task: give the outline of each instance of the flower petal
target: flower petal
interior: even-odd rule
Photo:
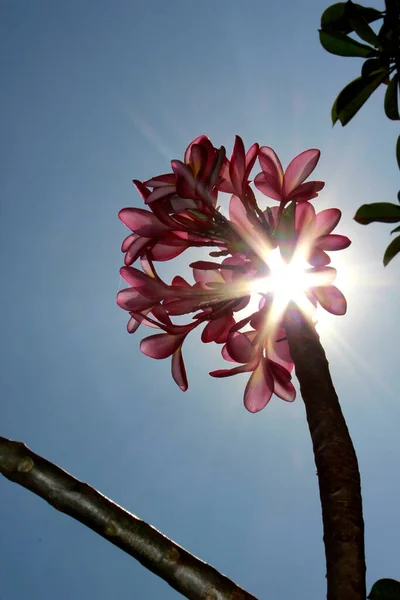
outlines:
[[[280,199],[282,192],[282,186],[284,178],[284,173],[282,165],[277,155],[271,147],[264,146],[259,149],[258,155],[261,168],[265,177],[265,182],[268,183],[279,197],[275,197],[274,199]]]
[[[340,220],[341,216],[341,210],[334,208],[330,208],[317,213],[314,226],[314,233],[315,237],[317,237],[331,233],[336,226]]]
[[[254,368],[254,363],[249,363],[230,369],[221,369],[210,372],[209,375],[216,378],[223,378],[231,376],[238,374],[252,371]]]
[[[315,168],[320,157],[320,151],[317,149],[309,149],[296,156],[290,163],[285,172],[283,183],[283,194],[286,199],[292,191],[303,183]]]
[[[332,285],[326,286],[313,287],[311,290],[317,300],[323,308],[332,314],[339,315],[345,315],[347,308],[347,303],[345,297],[339,289]]]
[[[129,248],[131,245],[138,237],[136,234],[133,233],[129,235],[123,240],[121,247],[121,251],[125,253]]]
[[[270,360],[269,366],[273,374],[274,380],[274,393],[279,397],[284,400],[288,402],[293,402],[296,396],[296,391],[291,381],[291,374],[282,366]]]
[[[294,200],[299,203],[310,200],[317,197],[319,192],[325,187],[325,183],[321,181],[312,181],[301,184],[297,187],[286,197],[286,201]]]
[[[125,208],[119,211],[118,216],[121,221],[134,232],[139,235],[145,237],[151,237],[159,235],[168,230],[169,228],[165,225],[151,212],[146,210],[135,208]]]
[[[305,234],[309,230],[315,219],[315,210],[312,204],[308,202],[304,202],[296,205],[295,212],[295,227],[298,232]]]
[[[210,320],[204,329],[201,336],[201,341],[204,343],[208,343],[214,341],[217,343],[225,343],[229,331],[234,322],[231,310],[226,314],[216,319]]]
[[[241,193],[244,180],[245,170],[245,150],[242,138],[236,134],[234,147],[232,153],[230,160],[229,173],[230,180],[232,183],[233,187],[237,193]]]
[[[269,178],[263,171],[255,177],[254,182],[255,187],[266,196],[274,200],[281,201],[282,197],[282,194],[276,183]]]
[[[245,333],[234,332],[229,335],[226,343],[226,347],[228,355],[236,362],[241,363],[247,363],[251,361],[253,357],[254,353],[254,349],[252,346],[251,342]]]
[[[141,271],[133,267],[125,266],[120,269],[120,274],[132,287],[136,289],[144,296],[148,298],[161,299],[168,295],[168,287],[163,283],[150,277]]]
[[[186,334],[175,335],[164,333],[162,334],[156,334],[143,339],[140,344],[140,350],[146,355],[152,358],[159,359],[163,359],[170,356],[181,346]]]
[[[186,250],[188,246],[180,246],[182,247],[176,246],[168,245],[161,243],[156,243],[151,249],[151,256],[154,261],[164,262],[176,257],[181,254]]]
[[[173,378],[182,391],[186,391],[188,388],[188,382],[183,358],[182,353],[182,346],[179,346],[172,355],[171,370]]]
[[[342,235],[334,234],[330,234],[320,237],[317,241],[317,246],[323,250],[328,251],[334,251],[344,249],[351,245],[351,240],[347,237]]]
[[[321,267],[330,264],[331,260],[331,259],[323,250],[318,248],[319,247],[314,247],[312,250],[311,254],[308,259],[309,264],[310,264],[316,267]]]
[[[154,305],[154,299],[150,299],[145,297],[141,295],[137,289],[131,288],[127,288],[118,292],[117,297],[117,303],[119,307],[125,310],[130,311],[139,311],[150,308]]]
[[[126,252],[124,260],[125,265],[130,265],[134,263],[145,251],[147,245],[151,242],[151,238],[142,237],[138,236],[131,244]]]
[[[268,367],[266,359],[262,359],[257,367],[252,374],[246,386],[244,396],[244,407],[250,412],[254,413],[263,409],[269,401],[272,395],[274,387],[274,381],[272,373]]]
[[[232,195],[229,205],[229,217],[231,221],[241,229],[249,233],[253,232],[253,227],[247,216],[246,210],[240,198],[236,195]]]
[[[252,169],[254,165],[257,158],[259,149],[259,145],[258,143],[254,143],[249,149],[246,154],[245,161],[245,166],[244,181],[247,182],[249,178]]]

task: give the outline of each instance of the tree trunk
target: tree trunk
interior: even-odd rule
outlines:
[[[331,378],[326,357],[313,323],[293,305],[288,308],[285,324],[290,349],[306,410],[307,419],[311,436],[319,484],[322,512],[327,573],[327,600],[366,600],[364,538],[364,528],[359,468],[355,451]]]

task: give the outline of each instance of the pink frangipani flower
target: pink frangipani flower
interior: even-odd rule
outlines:
[[[229,369],[216,369],[209,374],[220,379],[239,373],[250,373],[244,396],[245,407],[252,413],[265,407],[273,393],[289,403],[295,399],[295,390],[291,380],[293,365],[286,336],[284,311],[277,316],[274,292],[263,290],[264,281],[268,282],[272,272],[268,257],[272,251],[279,252],[288,264],[300,251],[311,266],[304,271],[311,281],[302,295],[310,307],[319,305],[332,314],[340,315],[347,311],[344,295],[333,284],[337,271],[329,266],[330,258],[327,252],[346,248],[351,243],[347,237],[332,233],[340,219],[341,211],[333,208],[316,213],[310,202],[324,186],[323,181],[304,182],[316,166],[320,155],[318,150],[308,150],[298,155],[284,172],[278,157],[271,148],[254,143],[247,151],[241,138],[237,135],[231,157],[227,159],[224,147],[217,149],[206,136],[198,136],[186,149],[183,161],[171,160],[172,172],[134,183],[147,208],[123,208],[118,217],[131,231],[122,244],[126,264],[119,271],[129,286],[117,294],[117,304],[129,313],[128,332],[133,334],[141,326],[149,327],[155,332],[141,341],[140,348],[143,353],[154,359],[171,358],[172,377],[183,392],[189,387],[181,348],[189,334],[198,327],[202,327],[201,342],[222,344],[222,358],[237,365]],[[174,259],[190,247],[208,249],[210,259],[201,255],[189,264],[193,274],[193,284],[177,274],[169,284],[161,278],[153,263]],[[262,171],[254,180],[255,188],[281,204],[274,207],[259,208],[251,183],[251,172],[258,157]],[[220,192],[231,194],[228,219],[221,211],[218,202]],[[258,310],[250,314],[243,314],[255,290],[261,297]],[[187,324],[175,324],[173,319],[185,315],[189,318]],[[131,265],[140,260],[140,269]]]
[[[319,160],[320,155],[320,151],[316,149],[307,150],[301,153],[293,159],[285,171],[278,157],[271,147],[264,146],[259,149],[259,160],[262,172],[257,175],[254,182],[257,189],[270,198],[278,201],[284,206],[291,201],[301,202],[315,198],[325,185],[323,181],[313,181],[305,183],[304,182],[315,168]]]

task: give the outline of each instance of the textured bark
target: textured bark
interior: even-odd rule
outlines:
[[[150,525],[125,510],[104,496],[87,484],[80,481],[47,460],[34,453],[23,444],[0,437],[0,472],[11,481],[18,483],[43,498],[55,508],[79,521],[138,560],[142,565],[162,578],[183,595],[194,600],[257,600],[254,596],[242,589],[215,569],[202,561],[166,537]]]
[[[288,311],[285,325],[291,353],[305,406],[308,424],[311,435],[318,478],[322,511],[327,572],[327,600],[366,600],[364,540],[364,528],[359,468],[354,448],[331,378],[326,357],[313,323],[300,313],[296,307],[291,306]]]

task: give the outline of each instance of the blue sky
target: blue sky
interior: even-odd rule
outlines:
[[[275,397],[264,411],[252,416],[241,405],[246,377],[215,381],[206,374],[222,363],[218,347],[203,346],[195,335],[186,342],[185,355],[190,389],[183,395],[171,379],[169,361],[153,361],[138,351],[141,333],[130,337],[125,330],[126,314],[115,306],[121,262],[120,244],[127,231],[115,216],[123,206],[142,206],[130,180],[169,171],[169,159],[181,157],[188,142],[203,132],[230,150],[237,132],[246,142],[273,146],[285,164],[305,148],[320,147],[322,155],[315,175],[327,183],[315,205],[317,209],[338,206],[344,213],[338,232],[352,237],[353,245],[332,260],[349,303],[347,316],[323,319],[321,334],[342,406],[358,453],[364,494],[368,588],[379,577],[399,578],[400,484],[398,473],[400,408],[397,346],[399,293],[398,258],[385,271],[380,260],[389,241],[390,225],[356,226],[351,217],[363,202],[394,201],[399,186],[395,156],[396,126],[383,116],[383,91],[379,91],[346,128],[331,127],[330,109],[337,92],[359,72],[359,60],[330,56],[319,46],[317,28],[327,1],[268,3],[263,0],[214,2],[110,1],[1,0],[0,27],[2,90],[0,98],[0,179],[1,343],[0,434],[23,442],[150,523],[261,598],[322,598],[326,584],[317,480],[302,399],[288,405]],[[2,595],[6,600],[108,598],[151,600],[180,598],[174,590],[115,547],[22,488],[0,478],[2,506],[0,537]],[[180,270],[185,261],[180,259],[162,270],[167,279]]]

